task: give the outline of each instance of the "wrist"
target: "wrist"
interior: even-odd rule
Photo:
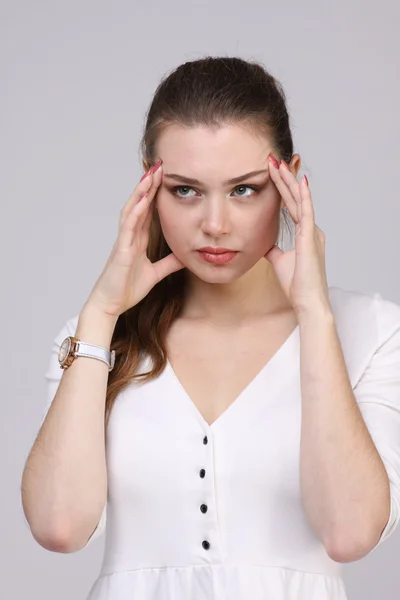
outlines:
[[[306,327],[312,324],[321,324],[323,323],[330,324],[335,322],[334,314],[333,313],[332,308],[325,305],[316,305],[314,306],[303,310],[296,313],[297,319],[300,327]]]
[[[83,342],[100,346],[110,350],[111,342],[118,316],[113,316],[105,314],[96,307],[87,303],[84,306],[79,315],[75,336]]]

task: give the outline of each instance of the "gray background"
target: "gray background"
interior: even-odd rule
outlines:
[[[45,401],[45,373],[54,337],[67,319],[78,314],[107,259],[117,233],[119,213],[142,174],[138,148],[146,110],[161,76],[182,62],[208,55],[233,55],[260,60],[281,81],[288,96],[296,151],[303,157],[303,169],[309,177],[317,223],[327,235],[326,255],[329,284],[366,292],[378,291],[387,299],[400,303],[398,222],[400,218],[398,175],[400,125],[399,38],[400,10],[398,1],[371,3],[352,0],[328,3],[320,0],[296,2],[171,1],[167,3],[114,1],[107,3],[91,1],[30,1],[1,3],[0,55],[2,80],[1,107],[1,276],[2,346],[2,417],[0,423],[1,496],[1,597],[10,600],[32,598],[65,600],[84,599],[99,571],[103,551],[104,535],[83,551],[68,555],[49,552],[37,544],[24,523],[20,497],[21,473],[38,428]],[[400,596],[400,527],[373,555],[343,567],[350,600],[393,600]]]

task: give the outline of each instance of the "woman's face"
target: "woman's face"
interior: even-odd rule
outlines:
[[[187,128],[174,125],[164,130],[157,143],[157,158],[163,159],[163,178],[154,200],[165,239],[172,251],[188,270],[204,281],[226,283],[239,277],[253,267],[276,242],[279,231],[279,213],[281,206],[281,198],[269,174],[268,154],[274,150],[269,141],[238,125],[221,126],[218,130],[203,126]],[[238,251],[234,259],[222,265],[216,265],[205,261],[197,250],[205,246],[218,246]],[[239,176],[254,171],[263,171],[259,174],[243,178]],[[240,181],[228,183],[231,179],[240,177]],[[190,182],[189,178],[198,180],[198,183]],[[172,178],[169,174],[180,174]]]

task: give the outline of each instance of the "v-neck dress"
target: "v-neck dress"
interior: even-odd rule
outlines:
[[[105,548],[100,572],[86,600],[347,600],[342,574],[342,564],[333,560],[309,523],[301,502],[299,473],[301,419],[302,410],[300,372],[300,331],[298,325],[271,359],[217,420],[209,426],[180,383],[169,362],[159,377],[146,383],[133,382],[119,394],[112,410],[106,433],[106,454],[108,478],[108,494],[102,517],[87,546],[105,531]],[[361,413],[385,466],[390,480],[391,502],[390,517],[375,549],[394,532],[400,517],[400,306],[376,293],[365,293],[329,287],[330,300],[353,390]],[[78,320],[77,315],[67,321],[55,339],[47,372],[48,396],[42,423],[53,399],[62,374],[57,357],[59,348],[66,335],[74,335]],[[143,372],[150,367],[147,356],[143,361]]]

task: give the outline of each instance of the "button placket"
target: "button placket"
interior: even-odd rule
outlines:
[[[203,540],[202,545],[202,546],[205,550],[209,550],[210,546],[210,542],[207,540]],[[208,506],[204,503],[200,505],[200,509],[203,514],[204,514],[208,511]],[[199,472],[199,476],[204,479],[206,472],[206,471],[203,467]],[[203,444],[206,445],[208,444],[208,438],[206,434],[203,438]]]

